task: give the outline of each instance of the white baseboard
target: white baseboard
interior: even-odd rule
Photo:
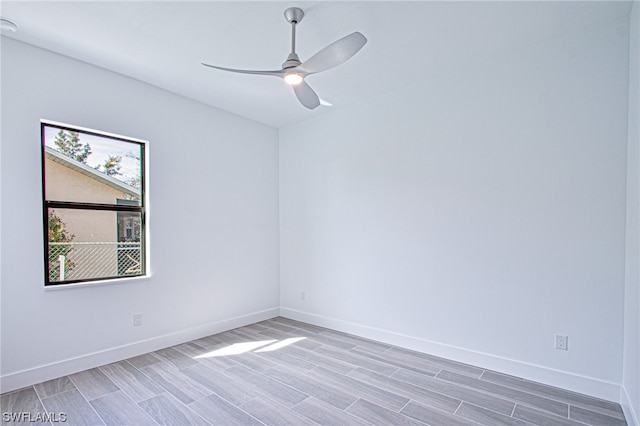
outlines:
[[[636,401],[636,406],[633,405],[624,385],[622,385],[620,391],[620,403],[622,407],[628,426],[640,426],[640,412],[635,411],[639,408]]]
[[[615,402],[619,402],[621,390],[619,384],[549,368],[516,360],[480,352],[465,348],[448,345],[420,338],[364,325],[281,307],[280,316],[336,330],[405,348],[461,362],[554,386]]]
[[[71,358],[8,374],[0,377],[0,394],[67,375],[115,362],[200,338],[269,319],[279,315],[279,308],[273,308],[262,311],[223,320],[163,335],[142,341],[134,342],[129,344]]]

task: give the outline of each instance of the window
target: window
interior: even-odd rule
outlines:
[[[57,285],[145,275],[145,154],[146,142],[138,140],[46,121],[41,122],[42,151],[43,209],[45,252],[45,285]]]

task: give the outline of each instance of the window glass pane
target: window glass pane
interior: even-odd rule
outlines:
[[[56,209],[48,209],[48,264],[49,282],[53,283],[65,281],[86,280],[115,277],[143,275],[143,248],[141,242],[142,229],[140,213],[74,209]]]
[[[134,142],[129,142],[77,131],[73,131],[46,125],[44,129],[45,161],[45,182],[46,200],[57,201],[108,204],[117,204],[119,199],[134,201],[136,205],[141,205],[142,163],[142,145]]]

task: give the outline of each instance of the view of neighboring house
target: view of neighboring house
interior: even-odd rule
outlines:
[[[66,279],[81,279],[86,277],[126,275],[128,269],[135,266],[139,260],[139,246],[133,243],[139,242],[140,232],[140,216],[136,213],[91,210],[53,209],[53,214],[60,218],[66,232],[74,237],[72,244],[50,243],[50,262],[57,262],[58,252],[55,247],[72,247],[72,251],[65,252],[68,268]],[[140,190],[46,146],[45,151],[45,168],[46,196],[48,200],[90,203],[127,205],[136,204]]]

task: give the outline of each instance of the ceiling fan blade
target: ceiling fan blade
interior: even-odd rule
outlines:
[[[300,84],[293,86],[294,91],[298,99],[302,104],[304,106],[309,109],[314,109],[320,105],[320,101],[318,96],[312,88],[303,80]]]
[[[201,64],[204,66],[220,70],[238,73],[248,74],[261,75],[271,75],[273,76],[282,77],[284,74],[283,70],[266,71],[252,70],[245,70],[228,68],[216,66],[204,63]]]
[[[358,32],[355,32],[336,41],[322,49],[306,61],[297,67],[306,74],[312,74],[327,70],[343,63],[354,55],[366,44],[367,40],[365,36]]]

